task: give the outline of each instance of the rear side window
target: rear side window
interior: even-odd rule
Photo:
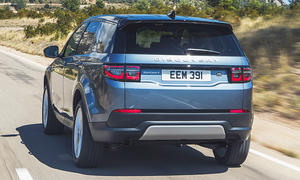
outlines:
[[[88,26],[86,30],[83,34],[82,38],[80,42],[77,50],[77,54],[86,54],[90,52],[96,51],[96,42],[98,29],[101,27],[101,22],[91,22]]]
[[[83,24],[73,33],[73,34],[70,38],[64,52],[64,57],[72,56],[76,54],[76,50],[83,33],[87,25],[87,23]]]
[[[235,40],[235,37],[230,29],[214,25],[176,24],[133,24],[126,28],[126,53],[131,54],[152,54],[175,55],[209,55],[232,56],[241,56],[242,54]]]
[[[98,43],[97,52],[102,53],[111,53],[111,52],[113,48],[113,39],[117,26],[116,24],[110,23],[103,23],[102,26],[100,33],[99,41]]]

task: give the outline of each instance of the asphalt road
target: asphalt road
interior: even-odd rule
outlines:
[[[153,146],[145,145],[134,147],[125,147],[119,150],[106,152],[102,167],[94,169],[80,169],[75,167],[72,161],[71,154],[71,135],[70,131],[58,136],[50,136],[46,135],[42,132],[41,121],[41,110],[43,67],[22,58],[10,55],[0,50],[0,161],[0,180],[12,179],[31,180],[29,179],[41,180],[48,179],[63,180],[70,179],[74,180],[79,179],[182,179],[265,179],[300,179],[300,165],[299,161],[282,155],[274,151],[265,148],[253,142],[247,161],[240,167],[227,167],[218,164],[213,157],[211,150],[195,146],[185,146],[181,147],[169,146]]]

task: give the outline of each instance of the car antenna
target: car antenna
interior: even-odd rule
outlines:
[[[174,10],[172,10],[166,15],[173,20],[174,20],[176,15],[175,11],[175,7]]]

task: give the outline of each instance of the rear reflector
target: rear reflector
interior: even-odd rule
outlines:
[[[232,109],[231,108],[230,113],[245,113],[250,112],[248,110],[240,109]]]
[[[141,110],[139,109],[118,109],[113,111],[114,112],[127,113],[141,113]]]

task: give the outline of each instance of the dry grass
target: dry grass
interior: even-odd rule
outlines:
[[[117,9],[124,8],[129,8],[131,5],[124,3],[113,3],[105,2],[105,6],[108,7],[113,7]]]
[[[299,17],[300,19],[300,12],[293,14],[293,16],[287,16],[289,15],[284,16],[270,17],[259,17],[255,19],[245,18],[240,21],[240,25],[234,28],[235,33],[240,37],[249,35],[249,32],[253,32],[258,31],[263,29],[267,29],[274,26],[279,26],[291,28],[299,28],[300,24]]]
[[[254,106],[256,111],[267,112],[278,112],[283,116],[292,119],[299,119],[300,115],[300,34],[300,15],[294,14],[294,16],[285,16],[270,18],[257,18],[256,20],[244,19],[241,22],[241,26],[235,28],[235,32],[254,68]]]
[[[62,47],[65,41],[65,40],[55,41],[50,42],[51,36],[47,37],[37,37],[29,39],[25,39],[25,35],[23,31],[25,26],[31,25],[36,27],[39,23],[40,19],[20,18],[22,19],[10,19],[0,20],[0,45],[1,45],[13,48],[22,52],[23,52],[36,55],[43,55],[43,49],[48,46],[56,44]],[[53,22],[56,20],[48,18],[44,18],[44,23],[49,22]]]
[[[270,149],[274,150],[283,154],[290,157],[295,158],[299,158],[299,156],[294,152],[283,148],[277,147],[272,146],[267,144],[261,144],[264,146]]]
[[[39,19],[23,18],[19,19],[4,19],[0,20],[0,27],[24,27],[28,25],[32,25],[34,26],[38,25]]]
[[[0,27],[9,27],[24,28],[24,27],[29,25],[33,26],[37,26],[39,23],[40,19],[24,18],[17,18],[15,19],[1,19],[0,22]],[[53,22],[56,20],[48,18],[44,18],[44,23],[49,22]]]
[[[272,146],[268,144],[264,143],[262,143],[258,141],[257,141],[252,135],[251,140],[260,144],[269,149],[271,149],[281,153],[287,156],[294,158],[299,158],[299,155],[296,153],[292,151],[288,150],[284,148]]]
[[[13,48],[22,52],[23,52],[36,55],[43,55],[43,49],[48,46],[53,45],[57,45],[61,48],[62,48],[66,40],[66,39],[61,40],[57,41],[53,41],[49,40],[52,38],[51,36],[31,38],[27,40],[25,40],[25,35],[23,31],[24,30],[13,30],[9,28],[0,28],[0,32],[4,32],[0,34],[0,45],[1,45]]]

